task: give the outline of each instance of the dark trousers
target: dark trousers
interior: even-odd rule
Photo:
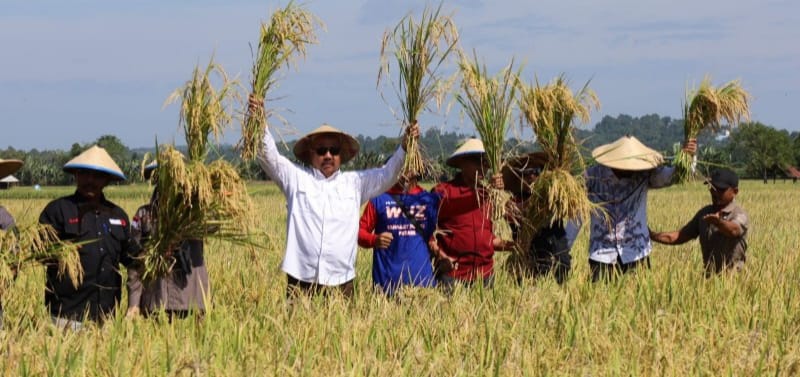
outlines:
[[[618,257],[616,263],[612,264],[608,264],[595,261],[589,259],[589,264],[592,276],[592,282],[605,281],[610,281],[620,275],[643,268],[649,270],[651,266],[649,256],[630,263],[624,264],[619,256]]]
[[[302,294],[308,296],[312,296],[320,294],[327,297],[333,292],[338,292],[348,299],[352,298],[354,291],[354,285],[352,280],[336,286],[326,286],[315,283],[312,283],[301,281],[287,274],[287,289],[286,294],[288,299],[294,298]]]
[[[534,254],[534,259],[535,263],[534,272],[536,277],[547,276],[552,274],[558,284],[563,284],[566,280],[569,274],[571,267],[571,257],[569,250],[552,253],[548,251],[537,251]]]

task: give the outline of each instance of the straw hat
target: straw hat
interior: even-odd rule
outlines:
[[[144,167],[143,174],[145,180],[149,180],[152,175],[153,171],[158,167],[158,165],[157,161],[153,161]]]
[[[446,160],[446,164],[452,167],[459,168],[463,160],[468,157],[478,155],[485,154],[485,150],[483,144],[481,140],[476,138],[471,138],[466,141]]]
[[[545,153],[541,152],[534,152],[515,157],[507,160],[502,170],[504,185],[507,189],[514,191],[515,188],[521,188],[522,184],[521,179],[522,171],[533,168],[544,168],[547,162],[547,157]]]
[[[14,159],[10,159],[6,160],[4,159],[0,159],[0,179],[12,174],[19,170],[23,164],[23,161]]]
[[[125,180],[126,178],[122,171],[109,155],[104,148],[94,145],[71,160],[66,163],[63,167],[63,171],[72,174],[79,169],[93,170],[107,174],[114,180]]]
[[[622,170],[635,171],[649,170],[655,168],[664,161],[660,153],[644,145],[637,138],[627,135],[612,143],[600,146],[596,148],[592,151],[592,157],[599,163],[610,168]]]
[[[310,132],[297,141],[293,149],[294,155],[301,161],[307,164],[310,163],[311,156],[310,151],[313,136],[326,134],[338,136],[342,147],[341,154],[341,163],[345,163],[352,159],[359,152],[359,145],[357,140],[348,134],[338,129],[327,124],[323,125]]]

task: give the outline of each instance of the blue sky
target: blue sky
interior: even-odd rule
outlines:
[[[524,65],[524,78],[547,81],[563,72],[576,87],[590,79],[603,107],[592,115],[592,125],[606,115],[627,114],[637,116],[654,113],[679,118],[685,88],[710,73],[715,84],[739,78],[753,95],[752,118],[777,128],[800,130],[793,110],[800,98],[800,2],[787,0],[701,1],[603,1],[457,0],[444,2],[445,11],[452,14],[460,30],[462,48],[475,51],[496,72],[513,58]],[[195,64],[205,64],[212,55],[232,75],[247,83],[252,62],[250,44],[256,41],[259,23],[287,1],[206,0],[174,1],[4,0],[0,6],[0,125],[3,131],[0,148],[68,149],[73,142],[89,142],[104,134],[115,134],[130,147],[153,146],[154,140],[182,142],[176,105],[161,107],[167,96],[188,79]],[[305,4],[326,23],[326,31],[320,32],[320,45],[310,46],[307,59],[285,74],[271,104],[302,134],[326,122],[355,134],[396,135],[400,130],[391,110],[397,103],[389,87],[376,88],[381,35],[409,12],[419,13],[427,2],[387,0],[344,1],[316,0]],[[439,127],[471,134],[472,126],[461,117],[456,104],[448,116],[430,115],[423,118],[423,127]],[[234,123],[223,141],[234,143],[238,138],[238,123]]]

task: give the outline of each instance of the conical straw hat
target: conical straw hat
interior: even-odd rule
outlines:
[[[64,165],[63,170],[68,173],[74,174],[75,170],[80,169],[84,169],[97,171],[108,174],[115,180],[125,180],[126,178],[122,171],[109,155],[104,148],[94,145],[71,160]]]
[[[447,165],[452,167],[459,168],[462,160],[467,157],[476,155],[485,154],[485,150],[483,144],[481,140],[476,138],[470,138],[455,151],[453,153],[446,161]]]
[[[19,170],[23,164],[23,161],[14,159],[10,159],[6,160],[4,159],[0,159],[0,179],[12,174]]]
[[[312,139],[315,135],[330,134],[339,137],[342,149],[341,152],[341,163],[345,163],[352,159],[359,152],[359,145],[357,140],[348,134],[338,129],[327,124],[323,125],[303,136],[295,145],[293,149],[294,155],[301,161],[307,164],[310,163],[311,156],[310,151]]]
[[[152,174],[158,166],[158,162],[157,161],[153,161],[144,167],[143,171],[143,175],[145,180],[149,180],[152,175]]]
[[[663,158],[660,153],[644,145],[637,138],[627,135],[612,143],[600,146],[596,148],[592,151],[592,157],[599,163],[610,168],[622,170],[635,171],[649,170],[655,168],[663,162]]]

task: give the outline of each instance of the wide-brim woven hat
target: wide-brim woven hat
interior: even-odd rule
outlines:
[[[341,163],[345,163],[355,157],[359,150],[359,143],[354,137],[338,129],[327,124],[323,125],[305,135],[297,141],[293,149],[294,155],[301,161],[307,164],[310,163],[311,155],[311,147],[312,141],[315,136],[328,134],[339,137],[341,149]]]
[[[469,138],[460,147],[456,149],[446,161],[446,164],[451,167],[460,168],[461,164],[464,159],[478,155],[485,154],[485,150],[482,141],[476,138]]]
[[[547,155],[542,152],[534,152],[511,158],[507,160],[502,170],[502,174],[505,188],[515,192],[522,188],[522,182],[521,177],[524,170],[535,168],[544,168],[547,162]]]
[[[612,143],[603,145],[596,148],[592,151],[592,156],[598,163],[613,169],[632,171],[640,171],[653,169],[660,165],[663,161],[663,156],[658,152],[646,146],[633,136],[626,135]]]
[[[104,173],[110,176],[113,180],[117,180],[121,181],[126,179],[125,175],[104,148],[94,145],[66,163],[63,167],[63,171],[74,175],[76,170],[83,169],[96,171]]]
[[[151,178],[152,174],[158,166],[158,162],[157,161],[153,161],[144,167],[143,172],[143,176],[145,180],[149,180]]]
[[[0,159],[0,179],[4,178],[9,175],[13,174],[21,168],[23,164],[23,161],[14,159]]]

